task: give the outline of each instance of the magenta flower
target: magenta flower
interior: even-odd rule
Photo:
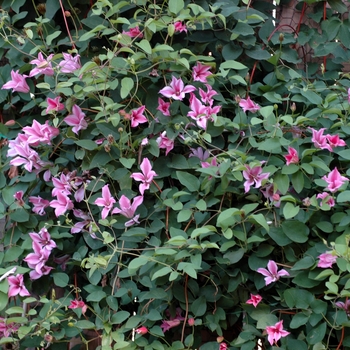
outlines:
[[[208,115],[208,107],[207,107],[201,103],[201,101],[197,98],[195,96],[192,92],[190,95],[190,110],[187,115],[191,117],[192,119],[196,120],[197,125],[203,129],[206,130],[208,120],[211,119]]]
[[[140,166],[142,173],[134,173],[129,176],[135,180],[135,181],[139,181],[142,182],[139,186],[139,190],[141,195],[143,195],[145,190],[149,189],[151,182],[152,184],[153,178],[158,175],[152,169],[152,168],[151,164],[148,158],[144,158]]]
[[[255,295],[251,294],[251,298],[246,301],[247,304],[251,304],[256,308],[259,303],[261,302],[262,298],[259,294]]]
[[[165,87],[158,92],[162,94],[162,95],[169,98],[173,98],[174,100],[178,100],[182,101],[185,96],[186,93],[189,93],[196,90],[196,89],[193,85],[188,85],[185,87],[183,82],[181,78],[177,78],[173,76],[171,82],[169,86]]]
[[[57,112],[64,109],[65,108],[63,104],[60,102],[61,98],[62,97],[57,96],[57,97],[53,99],[49,98],[47,98],[47,102],[48,106],[46,110],[46,113],[55,112]]]
[[[162,115],[169,116],[170,116],[170,109],[169,111],[170,106],[170,102],[165,102],[162,98],[158,98],[158,105],[157,110],[158,110],[164,114]]]
[[[22,274],[18,274],[15,276],[8,276],[7,280],[9,284],[8,295],[8,297],[13,297],[19,295],[23,297],[26,296],[30,296],[29,292],[24,285],[23,275]]]
[[[63,193],[59,192],[57,194],[57,200],[52,200],[50,203],[50,207],[55,208],[55,213],[56,217],[60,217],[59,216],[64,214],[65,212],[74,208],[74,205],[71,199],[69,199],[67,195]]]
[[[131,111],[130,120],[131,118],[131,127],[137,127],[139,124],[144,123],[148,121],[146,117],[144,115],[145,107],[144,105],[140,107]]]
[[[59,67],[62,69],[60,71],[63,73],[72,73],[78,69],[82,68],[81,67],[80,60],[80,55],[72,56],[73,55],[67,53],[63,53],[63,55],[64,59],[59,63]]]
[[[221,342],[219,346],[219,350],[227,350],[228,348],[228,347],[227,343],[223,342]]]
[[[174,23],[175,31],[176,32],[180,32],[178,33],[185,32],[187,33],[187,29],[186,24],[180,21],[178,21]]]
[[[143,38],[143,34],[140,30],[138,26],[132,28],[128,31],[123,31],[122,34],[124,34],[132,38],[136,37],[139,38]]]
[[[336,262],[337,258],[337,256],[332,254],[332,252],[327,252],[318,256],[319,261],[317,265],[318,267],[323,268],[331,268],[334,263]]]
[[[266,331],[268,335],[268,340],[270,344],[271,345],[272,345],[278,341],[279,341],[281,337],[285,337],[290,334],[290,332],[283,330],[283,320],[282,320],[278,322],[273,326],[268,326],[266,327]]]
[[[49,125],[49,123],[48,119],[45,123],[46,124],[41,124],[35,120],[33,120],[32,125],[33,126],[27,126],[22,129],[25,135],[27,135],[27,141],[29,145],[33,146],[37,146],[42,143],[43,144],[51,145],[51,139],[59,135],[59,129]]]
[[[50,255],[51,251],[46,249],[41,249],[41,245],[37,242],[33,240],[32,245],[34,252],[27,255],[23,260],[27,263],[29,267],[35,270],[37,275],[39,276],[38,278],[43,275],[42,270],[45,266],[46,263]]]
[[[41,250],[44,249],[49,251],[50,252],[55,248],[57,247],[56,243],[52,240],[50,235],[46,228],[42,228],[38,233],[33,232],[29,233],[29,235],[32,239],[32,241],[37,243],[41,248]]]
[[[83,130],[87,129],[88,125],[85,119],[85,115],[82,111],[80,107],[78,105],[74,105],[72,108],[72,114],[71,114],[64,118],[64,120],[68,125],[73,127],[72,130],[75,134],[78,134],[79,130]]]
[[[119,201],[120,210],[119,208],[114,208],[112,212],[112,214],[120,214],[126,217],[127,218],[132,219],[125,223],[125,227],[129,227],[136,223],[140,223],[138,221],[139,215],[135,216],[135,212],[138,207],[142,204],[143,200],[143,196],[138,196],[133,199],[133,203],[131,205],[131,202],[126,196],[122,195]]]
[[[138,328],[134,331],[138,334],[139,334],[143,335],[148,333],[148,328],[144,326]]]
[[[192,72],[193,80],[195,81],[199,81],[203,83],[207,83],[207,77],[213,74],[210,72],[211,66],[204,65],[199,62],[197,62],[197,65],[193,67]]]
[[[38,58],[31,61],[30,62],[31,64],[35,64],[37,66],[31,70],[29,74],[29,77],[36,76],[34,75],[42,74],[50,76],[54,75],[54,69],[52,68],[51,61],[53,54],[51,54],[45,59],[42,54],[43,53],[39,52],[38,57]]]
[[[322,128],[319,130],[318,131],[310,127],[309,129],[311,130],[313,135],[311,141],[314,142],[314,146],[317,148],[322,149],[326,149],[332,152],[332,148],[327,142],[327,136],[323,134],[326,129],[327,128]]]
[[[103,207],[101,215],[102,219],[106,219],[109,213],[113,208],[114,203],[116,203],[115,199],[112,197],[109,189],[109,185],[107,184],[102,187],[102,197],[96,199],[94,203],[99,206]]]
[[[350,300],[347,299],[344,304],[344,302],[336,302],[335,305],[339,308],[345,310],[348,316],[350,316]]]
[[[257,188],[261,187],[262,183],[263,180],[267,180],[270,174],[271,173],[262,173],[262,168],[259,166],[252,168],[249,167],[251,166],[246,165],[246,170],[243,171],[243,177],[247,180],[244,182],[245,194],[249,191],[251,186],[255,183],[255,188]]]
[[[337,168],[334,168],[326,177],[326,175],[321,178],[328,183],[328,187],[327,185],[326,189],[333,193],[337,191],[348,179],[345,177],[340,175],[339,170],[338,172]]]
[[[298,153],[294,148],[289,146],[288,149],[288,154],[284,156],[286,160],[286,164],[287,166],[291,164],[297,164],[299,161]]]
[[[209,84],[205,84],[205,85],[207,89],[206,93],[203,89],[199,88],[199,94],[203,103],[207,104],[211,107],[214,101],[212,97],[218,94],[215,90],[213,90],[211,86]]]
[[[30,148],[29,143],[24,143],[26,144],[20,143],[22,144],[14,144],[10,154],[12,154],[16,152],[19,156],[10,160],[10,165],[18,166],[23,165],[24,165],[24,167],[28,172],[32,172],[34,167],[34,169],[41,169],[43,165],[43,163],[40,158],[37,152]]]
[[[339,135],[328,135],[330,134],[326,135],[327,140],[332,150],[333,150],[333,147],[339,147],[346,146],[346,144],[344,140],[340,139]]]
[[[13,322],[7,322],[7,320],[1,317],[0,318],[0,336],[1,338],[6,337],[10,337],[12,333],[18,332],[17,331],[20,325],[18,325]]]
[[[75,299],[76,300],[71,300],[70,305],[67,307],[71,309],[76,309],[80,308],[82,309],[82,313],[85,314],[87,310],[87,306],[84,301]]]
[[[161,326],[160,326],[163,332],[164,333],[170,329],[175,327],[179,325],[182,322],[178,319],[174,319],[172,320],[163,320]]]
[[[333,207],[335,205],[335,201],[333,197],[328,193],[326,192],[324,192],[319,194],[315,197],[318,199],[322,199],[322,200],[320,204],[321,207],[323,203],[327,203],[330,207]]]
[[[277,265],[274,261],[270,260],[268,261],[267,268],[269,269],[261,268],[260,268],[256,271],[265,276],[265,285],[267,285],[273,282],[276,282],[281,277],[285,276],[289,276],[289,273],[285,270],[283,269],[279,271]]]
[[[36,267],[34,270],[30,271],[29,275],[31,280],[35,280],[40,278],[45,275],[49,275],[53,267],[51,267],[44,265],[38,265],[41,267]]]
[[[166,135],[166,131],[165,131],[160,134],[160,135],[156,140],[157,143],[160,149],[166,149],[165,155],[169,155],[168,154],[174,147],[174,140],[169,139]]]
[[[12,70],[11,73],[11,77],[12,79],[10,81],[3,85],[1,89],[12,89],[13,92],[17,91],[18,92],[27,93],[31,90],[30,89],[25,79],[28,76],[19,74],[19,70],[16,71]]]
[[[253,113],[255,113],[260,110],[260,106],[251,100],[249,96],[248,95],[247,99],[240,99],[239,105],[243,110],[244,112],[249,111]]]
[[[24,204],[23,198],[24,192],[22,191],[16,191],[14,195],[13,196],[16,201],[18,205],[23,207],[25,203]]]

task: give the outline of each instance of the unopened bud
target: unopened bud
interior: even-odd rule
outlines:
[[[113,135],[109,134],[107,137],[107,140],[109,144],[113,144],[115,140]]]
[[[235,96],[235,100],[238,104],[241,100],[241,97],[238,95]]]
[[[248,71],[245,77],[246,82],[249,82],[250,80],[250,75]]]
[[[295,102],[293,102],[290,108],[293,113],[296,111],[296,106]]]
[[[104,148],[107,153],[109,153],[111,149],[109,144],[105,144],[107,145],[104,145]]]
[[[125,130],[121,127],[119,129],[118,127],[118,132],[121,133]]]
[[[273,104],[275,105],[273,106],[276,111],[278,109],[278,105],[277,104]]]
[[[65,13],[64,11],[65,17],[71,17],[71,13],[69,11],[65,11]]]
[[[279,41],[282,42],[283,42],[284,38],[284,34],[282,33],[280,33],[279,36]]]
[[[41,3],[37,5],[37,11],[42,15],[44,15],[46,12],[46,5],[45,3]]]

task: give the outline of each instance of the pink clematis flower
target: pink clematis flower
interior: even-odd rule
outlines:
[[[339,138],[339,135],[328,135],[330,134],[326,135],[327,140],[331,149],[333,150],[333,147],[339,147],[346,146],[346,145],[345,141]]]
[[[42,228],[39,232],[39,233],[32,232],[30,233],[29,234],[32,239],[32,241],[38,243],[42,250],[43,249],[47,250],[50,252],[55,248],[57,247],[56,243],[52,240],[50,235],[46,228]]]
[[[147,159],[149,158],[144,158],[140,166],[142,173],[134,173],[130,175],[130,177],[137,181],[143,182],[139,185],[139,190],[141,195],[143,195],[145,190],[149,189],[151,182],[152,184],[153,178],[158,175],[152,169],[151,162]]]
[[[161,326],[160,326],[163,332],[164,333],[170,329],[175,327],[179,325],[182,322],[178,319],[174,319],[172,320],[163,320]]]
[[[31,64],[35,64],[37,66],[31,70],[28,77],[32,77],[39,74],[42,74],[50,76],[54,75],[54,68],[53,70],[51,63],[51,59],[55,55],[51,54],[45,59],[42,53],[40,52],[39,51],[38,58],[31,61],[30,62]]]
[[[199,94],[201,98],[202,102],[210,106],[212,106],[213,102],[214,102],[213,97],[214,96],[218,94],[216,91],[212,89],[211,85],[207,84],[205,84],[205,85],[207,89],[206,93],[203,89],[199,88]]]
[[[163,113],[162,114],[166,116],[170,116],[170,109],[169,111],[170,106],[170,102],[165,102],[162,98],[158,98],[158,105],[157,110],[158,110]]]
[[[323,268],[331,268],[334,263],[336,262],[337,258],[338,257],[331,252],[327,252],[318,256],[319,261],[317,265],[318,267]]]
[[[42,168],[43,164],[37,152],[30,148],[29,144],[27,143],[22,143],[18,144],[13,144],[13,149],[11,150],[11,154],[15,154],[14,153],[18,154],[18,156],[10,160],[10,165],[17,166],[24,165],[24,167],[28,172],[32,172],[33,168],[38,170]],[[8,156],[10,152],[9,150],[8,154]]]
[[[244,112],[249,111],[253,113],[255,113],[260,110],[260,106],[251,100],[249,96],[248,95],[247,99],[240,99],[239,105],[243,110]]]
[[[344,302],[336,302],[335,305],[339,308],[345,310],[348,316],[350,316],[350,300],[347,299],[344,304]]]
[[[74,208],[74,205],[72,201],[66,194],[59,192],[57,194],[57,200],[52,200],[50,203],[50,207],[55,208],[55,213],[56,217],[60,217],[59,216],[64,214],[65,212]]]
[[[51,267],[44,265],[40,265],[40,269],[39,267],[36,267],[34,270],[30,271],[29,275],[31,280],[35,280],[40,278],[45,275],[49,275],[50,273],[53,269],[53,267]]]
[[[243,177],[247,180],[244,182],[245,194],[249,191],[251,186],[255,183],[255,188],[257,188],[261,187],[262,183],[262,181],[266,179],[267,180],[270,174],[271,173],[262,173],[262,168],[259,166],[252,168],[250,166],[246,165],[246,170],[243,171]]]
[[[0,318],[0,336],[1,338],[5,337],[9,337],[12,335],[10,334],[16,333],[19,327],[20,326],[13,322],[7,322],[7,320],[1,317]]]
[[[139,334],[143,335],[148,333],[148,328],[144,326],[138,328],[134,331],[138,334]]]
[[[126,196],[122,195],[119,201],[120,210],[119,208],[114,208],[112,212],[112,214],[120,214],[126,217],[127,218],[132,219],[125,223],[125,227],[129,227],[136,223],[140,223],[138,221],[139,215],[135,216],[135,212],[138,207],[142,204],[143,200],[143,196],[138,196],[133,199],[133,203],[131,205],[131,202]]]
[[[259,303],[261,302],[262,298],[259,294],[255,295],[251,294],[251,298],[246,301],[247,304],[251,304],[256,308]]]
[[[223,342],[221,342],[219,346],[219,350],[227,350],[228,348],[228,347],[227,343]]]
[[[339,170],[338,172],[337,168],[334,168],[326,177],[326,175],[321,178],[328,183],[328,187],[327,185],[326,189],[333,193],[337,191],[348,179],[345,177],[340,175]]]
[[[109,212],[112,210],[114,202],[115,203],[116,203],[115,199],[112,197],[109,189],[109,185],[107,184],[102,187],[102,197],[96,199],[94,203],[99,206],[103,207],[101,216],[103,220],[104,219],[108,216]]]
[[[13,297],[19,295],[24,297],[25,296],[30,296],[29,292],[24,285],[23,275],[22,274],[18,274],[15,276],[9,276],[8,275],[7,280],[9,284],[8,295],[8,297]]]
[[[174,100],[178,100],[182,101],[184,98],[186,93],[189,93],[196,90],[195,86],[190,85],[184,86],[184,83],[181,78],[177,78],[173,76],[170,85],[165,87],[158,92],[162,94],[162,95],[169,98],[173,98]]]
[[[156,140],[157,143],[160,149],[166,149],[165,155],[169,155],[168,154],[174,147],[174,140],[169,139],[166,135],[166,131],[165,131],[160,134],[160,135]]]
[[[144,105],[140,107],[131,111],[130,120],[131,118],[131,127],[137,127],[139,124],[144,123],[148,121],[146,117],[144,115],[145,107]]]
[[[321,128],[320,130],[316,130],[312,128],[308,128],[312,131],[312,142],[314,142],[314,146],[317,148],[322,149],[326,149],[332,152],[332,147],[328,144],[327,140],[327,136],[323,134],[326,129],[327,128]]]
[[[203,83],[207,83],[207,77],[213,74],[210,72],[211,66],[204,65],[199,62],[197,62],[197,65],[193,67],[192,72],[193,80],[195,81],[199,81]]]
[[[57,96],[57,97],[53,99],[49,98],[47,98],[47,102],[48,106],[46,110],[46,113],[57,112],[64,109],[65,108],[63,104],[60,102],[61,98],[62,97]]]
[[[73,55],[67,53],[63,53],[63,55],[64,59],[59,63],[60,71],[63,73],[72,73],[78,69],[82,68],[81,67],[80,60],[80,55],[72,56]]]
[[[277,265],[274,261],[270,260],[267,265],[268,270],[264,268],[260,268],[256,271],[265,276],[265,284],[267,285],[273,282],[276,282],[281,277],[285,276],[289,276],[289,273],[285,270],[283,269],[279,271]]]
[[[64,118],[64,120],[68,125],[73,127],[72,130],[77,135],[79,131],[87,129],[88,125],[85,119],[85,115],[82,111],[80,107],[78,105],[74,105],[72,108],[72,114],[71,114]]]
[[[333,197],[328,193],[326,192],[324,192],[319,194],[315,197],[318,199],[322,199],[322,200],[320,204],[321,207],[324,202],[326,203],[331,207],[333,207],[335,205],[335,201]],[[322,201],[325,199],[326,199],[326,201]]]
[[[186,24],[181,22],[182,21],[178,21],[174,23],[175,31],[176,32],[180,32],[178,33],[185,32],[187,33],[187,29]]]
[[[287,166],[291,164],[297,164],[299,161],[298,152],[292,147],[288,147],[288,154],[284,156],[286,160],[286,164]]]
[[[24,204],[23,198],[24,192],[22,191],[17,191],[13,196],[19,206],[23,207],[25,203]]]
[[[27,137],[27,140],[28,144],[35,147],[41,144],[45,144],[50,145],[51,143],[51,139],[52,139],[59,135],[59,129],[48,124],[49,123],[48,119],[45,123],[46,124],[41,124],[35,120],[33,120],[32,126],[27,126],[22,129],[24,133]]]
[[[192,92],[190,95],[190,110],[187,115],[191,117],[192,119],[196,120],[197,125],[203,129],[206,130],[208,120],[212,120],[212,118],[208,116],[208,107],[207,107],[201,103],[201,101],[197,98],[195,96]]]
[[[25,79],[26,79],[27,75],[23,75],[19,74],[19,70],[16,71],[12,70],[11,73],[11,77],[12,79],[10,81],[3,85],[1,89],[12,89],[13,92],[17,91],[18,92],[27,93],[31,90],[30,89]]]
[[[84,301],[75,299],[76,300],[71,300],[70,305],[67,307],[71,309],[76,309],[80,308],[82,309],[82,313],[85,314],[87,310],[87,306]]]
[[[143,34],[140,30],[138,26],[132,28],[128,31],[123,31],[122,34],[124,34],[132,38],[136,37],[139,38],[143,38]]]
[[[290,332],[283,330],[283,320],[282,320],[278,322],[273,326],[268,326],[266,327],[266,331],[268,335],[268,340],[270,344],[271,345],[272,345],[278,341],[279,341],[281,337],[285,337],[290,334]]]

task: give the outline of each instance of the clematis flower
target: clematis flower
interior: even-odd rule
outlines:
[[[317,148],[322,149],[326,149],[332,152],[332,147],[328,144],[327,140],[327,136],[323,134],[326,129],[327,128],[322,128],[318,130],[316,130],[310,127],[309,129],[312,131],[312,137],[311,141],[314,142],[314,146]]]
[[[123,31],[122,34],[124,34],[132,38],[136,37],[139,38],[143,38],[143,34],[140,30],[138,26],[132,28],[128,31]]]
[[[53,70],[51,63],[51,59],[55,55],[51,54],[45,59],[42,53],[40,52],[39,51],[38,58],[31,61],[30,62],[31,64],[35,64],[37,66],[31,70],[28,77],[32,77],[39,74],[42,74],[50,76],[54,75],[54,68]]]
[[[278,341],[279,341],[281,337],[285,337],[290,334],[290,332],[283,330],[283,320],[282,320],[278,322],[273,326],[268,326],[266,327],[266,331],[268,335],[268,340],[270,344],[271,345],[272,345]]]
[[[321,178],[328,183],[328,187],[327,185],[326,189],[333,193],[337,191],[348,179],[345,177],[340,175],[339,170],[338,172],[337,168],[334,168],[326,177],[326,175]]]
[[[227,343],[223,342],[221,342],[219,346],[219,350],[227,350],[228,348],[228,347]]]
[[[114,202],[115,203],[116,203],[115,199],[112,197],[110,192],[108,184],[102,187],[102,197],[96,199],[94,203],[99,206],[103,207],[101,216],[103,220],[104,219],[108,216],[109,212],[112,210]]]
[[[139,190],[141,195],[143,195],[145,190],[149,188],[155,176],[159,176],[152,169],[151,162],[147,159],[149,158],[144,158],[140,166],[142,173],[134,173],[130,175],[130,177],[137,181],[143,182],[139,185]]]
[[[178,33],[185,32],[187,33],[187,29],[186,24],[181,22],[182,21],[178,21],[174,23],[175,31],[176,32],[180,32]]]
[[[26,79],[27,75],[23,75],[19,74],[19,70],[16,71],[12,70],[11,73],[11,80],[3,85],[1,89],[12,89],[13,92],[17,91],[18,92],[27,93],[31,90],[30,89],[25,79]]]
[[[344,140],[340,139],[339,135],[328,135],[330,134],[326,135],[327,140],[331,149],[333,150],[333,147],[339,147],[346,146],[346,144]]]
[[[201,101],[197,98],[195,96],[192,92],[190,95],[190,110],[187,115],[191,117],[192,119],[196,120],[197,125],[205,130],[206,130],[208,120],[211,120],[212,118],[208,116],[208,107],[207,107],[201,103]]]
[[[298,153],[294,148],[289,146],[288,149],[288,154],[286,155],[284,155],[284,157],[286,160],[286,164],[287,166],[291,164],[297,164],[299,161]]]
[[[23,207],[25,203],[24,204],[23,198],[24,192],[22,191],[17,191],[13,196],[19,206]]]
[[[74,105],[72,108],[72,114],[71,114],[64,118],[65,123],[73,127],[72,130],[77,135],[79,131],[87,129],[88,125],[85,119],[85,115],[82,111],[80,107],[78,105]]]
[[[243,177],[247,180],[244,182],[245,194],[249,191],[251,186],[255,183],[255,188],[257,188],[261,187],[261,182],[269,177],[270,173],[262,173],[262,168],[259,166],[252,168],[250,166],[246,165],[246,170],[243,171]]]
[[[212,89],[211,85],[207,84],[205,84],[205,85],[207,89],[206,93],[203,89],[199,88],[199,94],[201,98],[202,102],[210,106],[212,106],[213,102],[214,102],[213,97],[214,96],[218,94],[216,91]]]
[[[166,131],[165,131],[160,134],[160,135],[156,140],[157,143],[159,148],[166,149],[165,155],[169,155],[168,154],[174,147],[174,140],[169,139],[166,135]]]
[[[192,151],[189,155],[189,157],[196,157],[200,159],[202,161],[206,161],[209,157],[210,155],[208,151],[203,149],[204,148],[198,147],[197,149],[191,148],[191,152]]]
[[[318,267],[323,268],[331,268],[334,263],[336,262],[337,258],[337,256],[332,254],[332,252],[327,252],[318,256],[319,261],[317,265]]]
[[[45,275],[49,275],[53,269],[53,267],[51,267],[44,265],[40,266],[40,268],[38,267],[37,266],[34,270],[30,271],[29,275],[31,280],[35,280],[40,278]]]
[[[120,210],[119,208],[114,208],[112,212],[112,214],[120,214],[126,217],[127,218],[132,219],[125,223],[125,227],[129,227],[136,223],[140,223],[138,221],[139,215],[135,216],[135,212],[138,207],[142,204],[143,200],[143,196],[138,196],[133,199],[133,203],[131,205],[131,202],[126,196],[122,195],[119,201]]]
[[[321,207],[324,202],[324,199],[328,199],[325,202],[326,203],[331,207],[333,207],[335,205],[335,201],[333,197],[328,193],[326,192],[324,192],[319,194],[315,197],[318,199],[322,199],[322,200],[320,204]]]
[[[339,308],[345,310],[348,316],[350,316],[350,300],[348,299],[344,302],[346,303],[342,302],[336,302],[335,305]]]
[[[289,273],[285,270],[283,269],[279,271],[277,265],[274,261],[270,260],[267,265],[268,270],[264,268],[260,268],[256,271],[265,276],[265,285],[267,285],[273,282],[276,282],[281,277],[285,276],[289,276]]]
[[[38,243],[42,250],[43,249],[47,250],[50,252],[55,248],[57,247],[56,243],[51,239],[51,236],[46,228],[44,227],[37,233],[33,232],[29,233],[30,238],[31,236],[32,241]]]
[[[70,210],[74,208],[74,205],[72,201],[66,194],[59,192],[57,194],[57,199],[50,202],[50,207],[55,208],[55,213],[56,217],[58,217],[63,214],[67,212],[66,211]]]
[[[7,320],[1,317],[0,318],[0,336],[1,338],[5,337],[9,337],[12,335],[10,334],[16,333],[19,327],[19,325],[18,325],[13,322],[7,322]]]
[[[148,121],[146,117],[144,115],[145,107],[144,105],[140,107],[131,111],[130,120],[131,118],[131,127],[137,127],[139,124],[144,123]]]
[[[27,126],[22,129],[24,133],[27,137],[27,140],[28,144],[35,147],[41,144],[45,144],[50,145],[52,139],[59,135],[59,129],[48,124],[49,123],[48,119],[44,124],[40,124],[38,121],[34,120],[33,121],[31,126]]]
[[[143,326],[138,328],[134,331],[138,334],[139,334],[143,335],[148,333],[148,331],[147,327]]]
[[[203,83],[207,83],[207,77],[213,74],[210,72],[211,66],[204,65],[199,62],[197,62],[196,66],[193,67],[192,72],[192,76],[194,81],[199,81]]]
[[[58,96],[57,97],[53,99],[49,98],[47,98],[47,102],[48,106],[46,110],[46,113],[57,112],[64,109],[65,108],[63,104],[60,102],[61,98],[62,97]]]
[[[38,170],[42,168],[43,164],[37,152],[30,148],[29,144],[27,143],[22,143],[18,144],[14,144],[11,153],[12,154],[16,153],[18,156],[10,160],[10,165],[15,166],[25,165],[24,166],[24,167],[28,172],[32,172],[33,168]],[[8,156],[9,154],[10,152],[8,152]]]
[[[163,320],[161,326],[160,326],[163,332],[164,333],[170,329],[175,327],[179,325],[182,322],[178,319],[174,319],[172,320]]]
[[[251,304],[256,308],[259,303],[261,302],[262,298],[259,294],[255,295],[251,294],[251,298],[246,301],[247,304]]]
[[[280,201],[280,191],[277,190],[276,192],[273,184],[269,184],[267,185],[266,185],[260,189],[261,193],[263,194],[265,198],[270,200],[276,207],[280,207],[281,202]]]
[[[185,96],[186,93],[189,93],[196,90],[195,86],[190,85],[184,86],[184,83],[181,78],[177,78],[173,76],[171,82],[169,86],[165,87],[158,92],[162,94],[162,95],[169,98],[173,98],[174,100],[178,100],[182,101]]]
[[[72,73],[78,69],[82,68],[81,67],[80,60],[80,55],[76,54],[78,55],[73,56],[70,54],[66,53],[62,53],[64,59],[59,63],[60,71],[63,73]]]
[[[157,110],[158,110],[163,113],[162,114],[166,116],[170,116],[170,109],[169,111],[170,106],[170,102],[165,102],[162,98],[158,98],[158,105]]]
[[[9,284],[8,295],[8,297],[13,297],[19,295],[24,297],[25,296],[30,296],[30,294],[26,287],[24,285],[23,275],[22,274],[18,274],[15,276],[8,276],[7,280]]]
[[[82,313],[85,314],[87,310],[87,306],[84,301],[75,299],[70,301],[70,305],[67,307],[71,309],[76,309],[80,308],[82,309]]]
[[[248,95],[247,99],[240,99],[239,105],[243,110],[244,112],[249,111],[253,113],[255,113],[260,110],[260,106],[251,100],[249,96]]]

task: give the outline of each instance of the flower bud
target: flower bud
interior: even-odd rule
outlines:
[[[139,334],[143,335],[148,333],[148,331],[147,327],[143,326],[141,327],[138,328],[138,330],[137,328],[135,332],[138,334]]]
[[[282,33],[280,33],[279,36],[279,41],[282,42],[283,42],[284,38],[284,34]]]
[[[107,145],[104,145],[104,148],[107,153],[108,153],[112,150],[111,149],[109,144],[105,144]]]
[[[296,110],[296,106],[295,102],[293,102],[290,108],[293,114]]]
[[[193,318],[189,318],[188,321],[188,325],[190,326],[194,326],[195,322],[195,319]]]

